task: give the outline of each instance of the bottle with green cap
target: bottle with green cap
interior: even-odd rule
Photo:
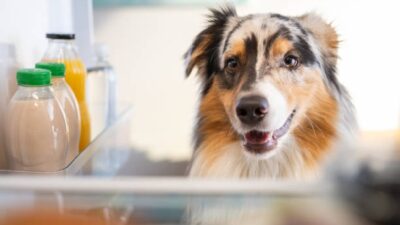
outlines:
[[[66,165],[72,162],[75,157],[79,154],[80,127],[81,122],[80,119],[79,106],[76,98],[72,90],[69,86],[65,80],[65,65],[61,63],[47,63],[43,62],[41,63],[37,63],[35,67],[41,69],[45,69],[51,71],[52,81],[52,85],[56,99],[59,101],[61,106],[65,113],[66,117],[66,121],[68,126],[69,148],[67,155]]]
[[[9,105],[7,114],[6,133],[7,156],[9,162],[10,168],[14,170],[48,172],[58,171],[64,168],[67,154],[69,148],[68,131],[65,114],[51,87],[51,74],[49,70],[39,69],[21,69],[17,71],[17,80],[18,88],[11,100]]]

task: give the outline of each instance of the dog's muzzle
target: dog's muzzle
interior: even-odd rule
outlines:
[[[247,151],[257,154],[261,154],[272,150],[276,148],[278,144],[278,140],[288,132],[292,119],[295,114],[296,110],[294,109],[283,124],[278,129],[272,130],[266,130],[262,128],[263,121],[268,115],[269,109],[269,105],[268,100],[264,97],[256,95],[252,96],[246,96],[241,98],[238,102],[236,106],[236,114],[241,123],[248,128],[251,129],[245,133],[241,134],[242,141],[243,145]]]

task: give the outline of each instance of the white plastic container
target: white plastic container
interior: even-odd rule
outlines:
[[[8,107],[9,102],[11,98],[14,94],[17,88],[16,80],[15,75],[17,69],[17,65],[15,55],[15,47],[10,44],[0,43],[0,169],[8,169],[6,157],[5,136],[4,132],[5,130],[5,118]]]
[[[116,75],[114,69],[108,61],[109,53],[108,47],[103,44],[95,44],[94,47],[96,58],[94,67],[90,68],[89,69],[87,84],[87,92],[89,107],[91,115],[96,115],[96,122],[98,123],[93,123],[93,130],[100,130],[109,125],[115,120],[116,116]]]
[[[68,137],[68,129],[65,114],[55,96],[51,87],[51,76],[50,71],[39,69],[22,69],[17,71],[17,78],[18,88],[10,103],[6,119],[6,139],[7,153],[10,169],[14,170],[44,172],[52,172],[60,170],[64,168],[67,154],[69,148]]]
[[[65,113],[66,117],[66,121],[68,126],[69,148],[67,155],[66,165],[70,164],[79,154],[80,127],[81,122],[80,119],[79,106],[76,98],[72,90],[65,80],[65,65],[60,63],[37,63],[35,67],[41,69],[45,69],[50,71],[52,76],[52,86],[55,95]]]

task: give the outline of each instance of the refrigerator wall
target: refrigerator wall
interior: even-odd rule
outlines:
[[[0,42],[12,43],[16,46],[17,54],[17,59],[22,67],[33,67],[34,63],[40,60],[45,50],[47,42],[45,34],[50,32],[59,33],[75,33],[78,47],[82,58],[87,66],[91,66],[93,58],[91,49],[93,41],[92,0],[37,0],[33,1],[19,0],[7,1],[2,1],[2,7],[0,7],[0,25],[1,29],[0,36]]]

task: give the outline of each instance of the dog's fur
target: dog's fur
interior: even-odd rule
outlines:
[[[240,178],[255,177],[278,178],[302,178],[317,174],[322,161],[334,146],[352,135],[356,126],[353,114],[353,108],[346,90],[339,82],[336,75],[338,37],[333,27],[314,14],[308,14],[298,17],[288,17],[277,14],[258,14],[239,17],[233,7],[228,6],[218,9],[211,9],[208,26],[198,34],[189,50],[185,55],[187,77],[196,66],[202,83],[202,91],[194,140],[195,150],[190,172],[190,176]],[[291,112],[296,112],[286,134],[280,138],[276,148],[258,155],[243,148],[243,135],[253,129],[271,132],[283,125]],[[235,108],[240,98],[254,94],[265,97],[269,102],[269,110],[263,122],[254,127],[243,126],[235,113]],[[288,54],[294,55],[298,62],[295,67],[288,67],[283,61]],[[226,63],[233,58],[237,64],[231,67]]]

